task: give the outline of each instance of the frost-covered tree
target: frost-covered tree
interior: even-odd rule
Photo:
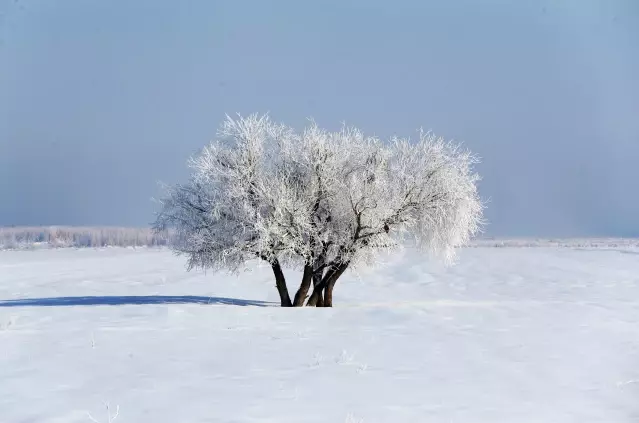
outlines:
[[[175,229],[176,237],[172,245],[175,251],[188,257],[188,268],[240,270],[247,261],[261,259],[268,263],[273,271],[282,306],[332,306],[333,289],[340,276],[349,268],[373,263],[377,252],[395,249],[409,243],[420,249],[449,261],[453,259],[456,247],[464,245],[480,229],[483,208],[477,192],[478,175],[472,170],[477,158],[457,145],[421,131],[417,139],[393,138],[385,143],[348,126],[337,132],[322,131],[313,121],[301,134],[287,126],[273,122],[268,116],[252,115],[235,119],[228,117],[220,128],[217,139],[189,162],[192,173],[187,183],[169,187],[154,226],[156,230]],[[302,269],[302,280],[293,301],[289,295],[282,266]]]

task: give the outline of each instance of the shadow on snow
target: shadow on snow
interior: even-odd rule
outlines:
[[[275,303],[260,301],[238,299],[218,297],[194,296],[172,296],[155,295],[151,296],[89,296],[34,298],[7,300],[0,300],[0,307],[51,306],[88,306],[111,305],[115,306],[120,305],[146,305],[169,304],[205,304],[266,307],[274,305]]]

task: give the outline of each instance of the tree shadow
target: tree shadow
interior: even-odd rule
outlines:
[[[202,304],[267,307],[275,305],[275,303],[262,301],[248,300],[219,297],[193,296],[173,296],[155,295],[153,296],[87,296],[65,297],[30,298],[24,299],[0,300],[0,308],[5,307],[45,307],[68,306],[97,306],[108,305],[112,306],[127,305],[147,305],[170,304]]]

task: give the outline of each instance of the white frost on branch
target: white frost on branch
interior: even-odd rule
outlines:
[[[247,261],[258,258],[296,267],[311,263],[316,267],[343,264],[371,263],[378,251],[394,249],[408,242],[450,262],[454,257],[456,247],[464,245],[481,229],[483,207],[477,192],[478,175],[472,170],[478,159],[469,152],[428,132],[419,131],[418,139],[394,138],[386,142],[350,127],[334,132],[324,131],[313,122],[300,133],[265,116],[252,115],[247,117],[227,118],[219,130],[218,138],[188,162],[193,174],[187,183],[168,188],[155,224],[157,230],[176,228],[177,237],[173,247],[178,253],[187,255],[189,267],[237,270]]]

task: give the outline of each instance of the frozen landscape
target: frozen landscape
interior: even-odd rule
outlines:
[[[423,1],[53,1],[0,0],[0,423],[639,423],[639,118],[639,0]]]
[[[377,268],[348,273],[337,283],[334,308],[280,309],[270,269],[258,266],[239,276],[185,271],[184,260],[163,249],[70,249],[0,252],[0,423],[40,423],[109,422],[104,403],[110,403],[111,420],[123,423],[270,422],[507,423],[630,422],[639,420],[639,251],[632,242],[611,242],[598,248],[583,248],[585,241],[572,247],[540,246],[534,248],[477,246],[460,251],[457,265],[447,268],[407,252],[387,257]],[[289,290],[294,291],[300,276],[289,272]]]

